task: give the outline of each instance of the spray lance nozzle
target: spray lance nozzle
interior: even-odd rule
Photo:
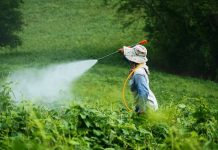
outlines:
[[[120,52],[118,51],[114,51],[116,52],[113,52],[104,56],[97,59],[98,61],[110,56],[115,54]],[[143,40],[141,41],[136,44],[134,44],[128,47],[133,47],[138,44],[143,45],[148,43],[148,40]]]
[[[143,40],[138,43],[138,44],[145,45],[143,44],[148,44],[149,41],[147,40]]]

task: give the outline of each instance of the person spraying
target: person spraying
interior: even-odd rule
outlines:
[[[130,84],[130,88],[134,96],[135,100],[135,112],[138,114],[143,114],[146,110],[147,105],[155,110],[159,109],[158,108],[158,104],[155,96],[151,90],[149,86],[149,81],[148,74],[149,76],[149,71],[148,67],[146,63],[148,61],[147,56],[147,49],[142,45],[138,44],[132,47],[123,46],[123,48],[118,49],[118,53],[119,52],[124,55],[126,59],[130,62],[131,68],[130,72],[132,72],[132,75],[129,82]]]

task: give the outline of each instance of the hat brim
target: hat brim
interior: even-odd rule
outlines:
[[[130,61],[137,63],[144,63],[148,61],[146,57],[141,56],[137,56],[133,48],[130,48],[125,46],[123,47],[124,51],[124,56]]]

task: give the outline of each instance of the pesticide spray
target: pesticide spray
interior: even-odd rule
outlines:
[[[15,101],[26,100],[38,101],[42,102],[51,103],[58,100],[69,99],[72,97],[70,90],[73,81],[74,81],[84,73],[98,62],[98,61],[113,55],[119,52],[120,51],[116,51],[111,53],[97,59],[91,60],[87,60],[61,64],[48,66],[48,67],[40,69],[28,69],[20,71],[15,72],[9,76],[8,81],[12,82],[13,84],[11,88],[13,92],[12,96],[12,98],[13,96]],[[148,42],[147,40],[143,40],[136,44],[147,44]],[[131,47],[135,45],[135,44],[131,46]]]
[[[55,65],[52,65],[42,69],[28,69],[20,71],[14,72],[14,73],[10,75],[8,80],[12,82],[13,83],[11,88],[12,88],[14,100],[17,101],[23,100],[40,101],[48,103],[51,103],[58,100],[68,99],[72,97],[70,90],[73,81],[74,81],[94,65],[96,64],[97,60],[87,60],[83,61],[80,61]]]

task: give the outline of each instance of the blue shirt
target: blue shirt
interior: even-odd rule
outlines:
[[[134,74],[132,78],[131,91],[135,93],[137,98],[146,99],[148,99],[149,90],[149,86],[147,81],[144,75],[138,74]]]
[[[136,70],[135,70],[134,74],[131,79],[130,82],[131,91],[133,92],[135,97],[136,103],[136,107],[139,111],[143,111],[143,106],[145,102],[148,102],[150,106],[152,106],[156,111],[158,108],[158,104],[155,96],[151,90],[150,91],[149,83],[149,79],[144,67],[141,67]]]

